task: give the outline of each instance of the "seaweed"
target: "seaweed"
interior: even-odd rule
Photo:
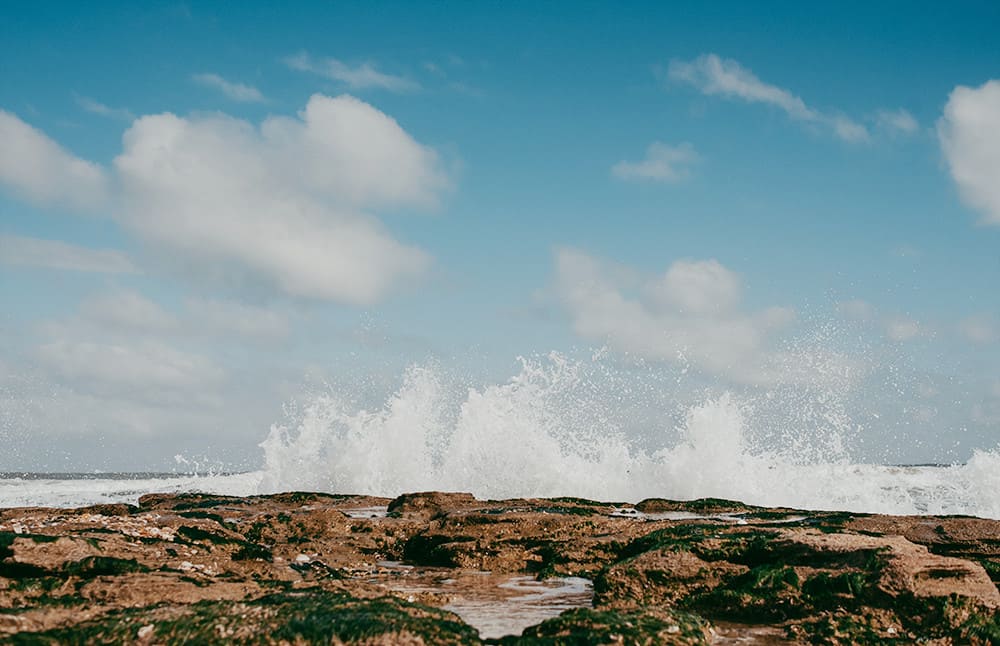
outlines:
[[[454,567],[458,565],[455,552],[451,545],[457,543],[464,543],[475,542],[475,538],[470,536],[456,536],[441,534],[430,535],[426,534],[416,534],[407,540],[403,549],[403,559],[412,564],[435,567]]]
[[[707,616],[758,623],[766,623],[803,617],[807,611],[800,602],[800,578],[793,568],[781,565],[768,564],[755,567],[710,591],[693,595],[683,600],[681,606],[703,612]]]
[[[141,627],[153,626],[148,638],[157,643],[204,643],[237,642],[247,644],[299,643],[359,643],[381,638],[410,635],[429,643],[448,645],[480,644],[476,631],[445,611],[410,603],[391,597],[362,600],[340,593],[315,590],[307,592],[282,592],[245,602],[221,601],[204,601],[184,607],[174,607],[172,613],[158,612],[162,607],[117,610],[100,618],[68,627],[39,632],[20,632],[7,637],[10,644],[84,644],[134,642]]]
[[[506,646],[583,646],[612,643],[639,644],[666,643],[679,644],[708,644],[708,623],[699,616],[683,611],[646,608],[627,610],[601,610],[582,608],[567,611],[558,616],[524,630],[521,636],[509,636],[494,642]]]
[[[137,572],[149,572],[149,568],[133,559],[125,559],[103,556],[90,556],[83,559],[64,563],[62,567],[62,573],[67,576],[74,576],[82,578],[91,578],[99,576],[111,576]]]

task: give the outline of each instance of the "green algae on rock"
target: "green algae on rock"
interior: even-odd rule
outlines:
[[[416,643],[460,645],[481,643],[475,631],[449,612],[408,603],[392,597],[373,599],[358,599],[346,594],[321,591],[305,591],[274,594],[247,601],[203,601],[185,606],[169,605],[114,611],[98,619],[84,622],[68,627],[33,633],[16,633],[5,638],[12,644],[166,643],[172,644],[233,642],[246,644],[347,643],[372,643],[395,644]]]

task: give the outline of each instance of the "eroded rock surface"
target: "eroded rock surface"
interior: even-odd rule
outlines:
[[[479,644],[485,640],[451,611],[457,590],[413,585],[419,572],[437,572],[437,581],[458,579],[461,573],[580,577],[594,581],[594,607],[571,610],[494,643],[547,644],[868,643],[1000,644],[1000,522],[972,518],[896,517],[756,508],[723,500],[678,501],[648,500],[631,507],[569,498],[481,501],[468,494],[431,492],[404,495],[396,499],[304,493],[239,498],[196,494],[143,496],[138,506],[106,505],[73,510],[32,508],[0,510],[0,643],[252,643]]]

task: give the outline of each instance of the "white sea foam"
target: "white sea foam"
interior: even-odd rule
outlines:
[[[14,477],[0,478],[0,508],[41,506],[70,508],[97,504],[121,502],[135,504],[141,495],[154,492],[171,493],[201,491],[229,495],[245,495],[256,493],[262,476],[259,472],[241,474],[197,476],[122,478],[105,478],[97,475],[70,478],[22,478]]]
[[[392,496],[405,491],[432,490],[470,491],[481,498],[571,495],[605,500],[634,501],[649,497],[681,499],[720,497],[762,505],[904,514],[966,514],[1000,518],[1000,452],[979,450],[967,464],[943,467],[899,467],[852,463],[849,448],[850,427],[841,408],[830,404],[829,396],[817,397],[819,407],[804,415],[799,400],[795,417],[810,427],[751,433],[746,416],[753,405],[725,392],[691,407],[675,426],[665,417],[658,437],[638,442],[615,407],[630,408],[627,395],[634,391],[605,371],[597,381],[586,365],[555,354],[541,360],[523,362],[522,370],[506,383],[466,389],[456,406],[454,390],[444,386],[435,369],[411,367],[401,387],[376,411],[359,410],[332,391],[314,398],[286,424],[275,426],[263,444],[265,462],[261,490],[313,489]],[[611,389],[597,397],[594,387]],[[768,443],[753,440],[753,436],[770,438]]]
[[[677,382],[638,370],[628,374],[611,366],[600,357],[575,361],[555,354],[523,362],[520,371],[506,382],[472,388],[445,377],[439,368],[411,366],[396,392],[370,410],[358,405],[357,394],[334,389],[304,399],[262,442],[264,468],[253,473],[130,480],[36,480],[0,479],[0,507],[30,505],[68,506],[117,501],[133,502],[146,491],[202,491],[237,495],[302,490],[393,496],[406,491],[438,490],[469,491],[482,498],[570,495],[610,501],[635,501],[650,497],[681,499],[719,497],[761,505],[903,514],[967,514],[1000,519],[1000,450],[978,450],[966,464],[938,467],[900,467],[858,463],[851,458],[852,427],[849,414],[831,388],[787,394],[762,401],[731,393],[706,395],[685,410],[673,389]],[[775,414],[785,401],[786,414]]]

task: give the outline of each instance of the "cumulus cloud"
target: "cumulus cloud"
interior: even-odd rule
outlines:
[[[415,141],[394,119],[354,97],[314,95],[297,117],[271,116],[258,125],[219,114],[183,117],[167,113],[138,118],[123,135],[123,149],[113,162],[113,183],[101,167],[73,157],[44,135],[6,112],[0,114],[0,182],[33,201],[88,206],[106,202],[119,222],[164,258],[183,258],[183,270],[199,279],[265,285],[294,296],[361,305],[373,304],[396,285],[422,273],[431,261],[425,251],[395,240],[373,213],[381,209],[434,208],[451,182],[435,151]],[[58,263],[66,267],[127,271],[132,267],[125,257],[107,251],[87,255],[63,245],[49,261],[31,259],[45,251],[38,241],[21,250],[20,240],[7,238],[3,253],[8,262],[21,264]],[[115,189],[108,200],[108,185]]]
[[[556,252],[555,295],[570,316],[575,332],[583,338],[608,344],[614,349],[640,357],[688,364],[706,373],[740,383],[762,385],[807,381],[821,378],[818,370],[803,357],[779,348],[777,336],[795,320],[796,314],[792,308],[778,306],[750,312],[742,306],[743,285],[739,275],[714,260],[677,260],[661,275],[647,278],[574,249],[562,249]]]
[[[689,177],[690,173],[690,166],[698,161],[699,157],[692,146],[686,143],[674,146],[655,141],[648,147],[645,159],[638,161],[620,161],[612,167],[612,174],[619,179],[635,181],[647,181],[673,183],[681,181]]]
[[[985,224],[1000,225],[1000,80],[991,80],[976,88],[958,86],[952,92],[937,125],[939,141],[952,177],[958,187],[961,198],[968,206],[981,212]]]
[[[266,99],[261,92],[255,87],[246,84],[229,81],[217,74],[213,73],[200,73],[192,76],[192,80],[201,85],[217,90],[233,101],[247,103],[262,102]]]
[[[87,248],[60,241],[8,234],[0,234],[0,264],[16,266],[100,273],[138,273],[137,268],[126,254],[116,250]]]
[[[413,140],[394,120],[365,103],[348,96],[333,98],[315,95],[297,118],[269,117],[257,128],[245,121],[217,115],[184,118],[169,114],[142,117],[124,135],[124,151],[113,162],[122,188],[122,222],[146,241],[183,255],[185,262],[204,265],[206,274],[232,276],[234,270],[260,278],[291,295],[365,305],[375,302],[397,281],[420,273],[430,262],[425,252],[392,239],[378,220],[361,209],[405,205],[432,206],[449,181],[434,152]]]
[[[0,109],[0,184],[26,200],[44,206],[67,206],[89,210],[101,206],[106,201],[108,185],[106,174],[100,165],[77,158],[53,141],[43,133],[23,121],[13,114]]]
[[[682,314],[695,315],[710,315],[727,313],[736,310],[741,298],[742,286],[740,277],[714,260],[700,261],[679,260],[673,263],[665,273],[649,282],[646,290],[650,301],[658,310],[665,311],[673,310]]]
[[[314,59],[304,52],[286,58],[285,63],[291,69],[315,74],[342,83],[355,90],[372,89],[380,89],[396,92],[408,92],[420,89],[419,84],[412,80],[404,77],[387,74],[379,71],[373,63],[365,62],[353,66],[334,58]]]
[[[866,141],[870,136],[865,126],[843,115],[822,112],[809,106],[798,96],[784,88],[764,82],[751,71],[734,60],[721,58],[713,53],[700,56],[692,61],[672,60],[668,68],[669,79],[691,85],[704,94],[736,99],[751,103],[760,103],[770,105],[784,111],[791,119],[824,126],[843,140],[851,142]]]

